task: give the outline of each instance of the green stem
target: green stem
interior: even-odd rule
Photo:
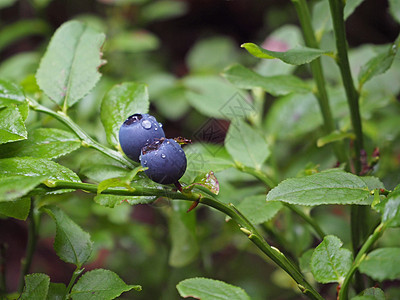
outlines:
[[[28,218],[29,222],[28,229],[28,239],[26,253],[26,257],[22,260],[21,267],[21,272],[19,280],[18,289],[18,293],[22,293],[24,286],[24,278],[29,272],[33,257],[36,246],[37,238],[37,227],[35,215],[34,199],[32,197],[31,201],[31,205],[29,214]]]
[[[104,146],[97,142],[89,136],[67,115],[61,111],[56,112],[46,107],[41,105],[32,99],[28,99],[30,107],[39,112],[45,113],[53,117],[64,124],[74,132],[79,138],[84,146],[95,149],[109,157],[120,162],[121,163],[132,168],[136,167],[134,163],[127,159],[119,152],[108,148]]]
[[[321,59],[319,58],[309,63],[317,88],[316,97],[318,101],[324,123],[324,130],[325,134],[331,134],[336,128],[329,103],[325,80],[322,69]],[[315,36],[312,26],[310,13],[307,4],[305,0],[292,0],[298,15],[302,28],[306,46],[312,48],[319,49],[319,44]],[[345,151],[343,142],[333,143],[333,150],[338,160],[342,163],[347,162],[346,152]]]
[[[69,299],[70,297],[70,292],[75,282],[78,277],[84,270],[79,267],[77,267],[75,271],[73,273],[70,281],[67,287],[66,292],[64,299]]]
[[[337,56],[336,60],[340,70],[342,79],[346,94],[349,108],[352,126],[356,137],[354,143],[355,154],[354,165],[355,173],[359,174],[361,170],[361,152],[364,148],[363,143],[362,125],[359,107],[359,95],[354,85],[349,63],[345,28],[344,15],[344,2],[341,0],[329,0],[336,42],[337,52]],[[351,206],[351,221],[352,243],[353,250],[355,254],[365,236],[362,235],[362,231],[367,225],[366,219],[367,221],[366,208],[359,206]],[[362,290],[362,282],[359,274],[357,275],[356,284],[357,291]]]
[[[232,205],[228,205],[210,197],[203,197],[203,195],[195,193],[181,193],[170,190],[164,190],[149,188],[138,186],[132,186],[132,190],[125,190],[113,188],[109,188],[102,192],[108,194],[139,196],[151,195],[168,197],[168,198],[194,201],[198,201],[203,204],[214,208],[227,215],[239,225],[241,229],[256,246],[279,266],[289,274],[298,284],[298,286],[305,295],[312,299],[323,299],[321,295],[308,283],[302,274],[298,271],[297,267],[290,262],[280,251],[272,247],[265,241],[260,233],[256,229],[251,222]],[[53,181],[48,188],[53,190],[58,189],[63,189],[67,188],[80,189],[91,192],[97,193],[97,185],[93,184],[62,181]]]
[[[152,188],[148,188],[141,186],[132,186],[131,189],[109,188],[101,192],[101,194],[108,194],[128,196],[152,196],[165,197],[173,199],[180,199],[192,201],[197,201],[201,196],[197,193],[179,193],[172,190],[164,189]],[[45,183],[49,190],[68,189],[79,189],[93,193],[97,193],[98,189],[98,185],[94,184],[77,182],[63,181],[49,181]]]
[[[361,119],[359,107],[359,95],[355,88],[350,68],[348,56],[347,43],[345,30],[344,13],[344,1],[340,0],[329,0],[336,42],[337,52],[337,58],[336,58],[341,74],[342,80],[345,90],[350,111],[351,121],[356,138],[354,143],[355,153],[355,158],[354,162],[355,168],[355,172],[359,175],[361,168],[361,163],[360,158],[361,150],[364,149],[363,144],[363,139]]]
[[[347,300],[348,298],[348,288],[351,281],[352,277],[358,268],[361,262],[365,259],[366,255],[366,253],[372,246],[381,236],[385,230],[386,228],[386,224],[384,223],[380,223],[374,231],[368,238],[358,253],[353,263],[351,268],[347,274],[339,292],[339,295],[338,299],[343,300]]]

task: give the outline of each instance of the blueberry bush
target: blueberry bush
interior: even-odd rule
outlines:
[[[20,267],[9,263],[11,248],[4,242],[0,242],[0,297],[8,299],[175,299],[179,296],[200,299],[398,299],[400,295],[400,142],[400,60],[398,52],[400,36],[387,45],[364,45],[349,49],[344,23],[363,0],[329,0],[320,1],[292,0],[291,4],[301,26],[283,25],[261,43],[247,42],[238,47],[225,37],[214,37],[197,43],[187,56],[188,73],[180,77],[169,73],[151,52],[159,46],[158,38],[149,32],[129,29],[112,14],[107,21],[88,15],[63,23],[54,33],[45,48],[33,53],[16,54],[0,64],[0,215],[2,220],[17,219],[27,223],[27,247]],[[140,21],[145,24],[161,18],[169,18],[185,13],[185,6],[179,1],[138,2]],[[0,50],[22,36],[34,34],[48,35],[50,30],[43,20],[31,20],[11,25],[0,33]],[[42,240],[53,240],[53,248],[69,278],[65,283],[54,279],[34,254]],[[394,22],[400,22],[400,0],[390,0],[388,9]],[[178,120],[185,124],[179,135],[167,128]],[[50,1],[32,1],[39,11]],[[10,275],[19,272],[19,282],[11,282]],[[122,4],[116,8],[121,15],[124,8]]]

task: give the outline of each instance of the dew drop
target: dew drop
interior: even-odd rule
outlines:
[[[147,165],[147,160],[144,160],[143,163],[145,165]]]
[[[155,127],[154,130],[157,131],[158,129],[159,128]]]
[[[162,123],[159,123],[159,127],[162,128],[163,124],[162,126]]]
[[[161,154],[161,158],[165,159],[166,157],[166,155],[165,154]]]
[[[178,152],[181,152],[179,153],[183,152],[180,148]]]
[[[149,129],[153,126],[152,125],[150,121],[148,120],[143,120],[141,123],[142,127],[148,130]]]

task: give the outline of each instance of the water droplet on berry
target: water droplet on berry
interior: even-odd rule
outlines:
[[[159,128],[155,127],[154,130],[157,131],[158,129]]]
[[[153,126],[152,125],[150,121],[148,120],[143,120],[141,123],[142,127],[148,130],[149,129]]]
[[[166,157],[166,155],[165,154],[161,154],[161,158],[165,159]]]
[[[179,153],[183,152],[180,148],[178,152],[181,152]]]
[[[147,165],[147,160],[144,160],[143,163],[145,165]]]
[[[159,127],[163,128],[161,127],[163,126],[162,123],[159,123]]]

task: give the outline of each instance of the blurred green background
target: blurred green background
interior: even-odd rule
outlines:
[[[138,81],[148,83],[151,101],[151,111],[163,124],[167,137],[183,136],[201,144],[205,142],[200,132],[210,118],[224,119],[208,105],[200,105],[189,91],[200,90],[210,103],[225,103],[238,91],[224,82],[220,74],[228,65],[240,63],[264,75],[291,73],[307,78],[309,74],[305,66],[295,69],[286,65],[261,62],[247,54],[240,46],[243,42],[253,42],[274,47],[293,47],[302,43],[296,13],[290,1],[270,0],[234,0],[230,1],[208,0],[97,0],[18,0],[0,0],[0,77],[11,79],[35,91],[34,75],[51,36],[62,23],[72,19],[78,19],[107,34],[102,56],[108,62],[100,69],[103,77],[92,93],[71,109],[71,116],[89,133],[98,140],[107,144],[99,116],[100,103],[104,95],[114,84],[126,81]],[[255,299],[300,299],[293,282],[287,275],[270,264],[266,264],[252,245],[238,233],[235,225],[226,221],[222,215],[209,209],[197,208],[197,226],[194,219],[196,214],[181,218],[177,215],[186,209],[187,203],[158,201],[152,205],[122,206],[110,209],[95,204],[90,195],[80,192],[43,200],[56,202],[79,224],[92,235],[96,250],[86,269],[105,267],[119,274],[126,282],[143,285],[143,292],[123,295],[126,299],[179,299],[174,285],[185,278],[201,276],[222,280],[242,287]],[[366,44],[380,45],[392,42],[398,34],[399,26],[389,13],[387,0],[365,0],[347,20],[347,30],[350,47],[357,47]],[[294,176],[311,161],[310,169],[317,165],[332,166],[332,157],[321,149],[318,153],[306,146],[298,146],[305,133],[311,136],[310,144],[316,138],[308,132],[321,124],[316,111],[298,127],[293,124],[282,136],[282,150],[278,159],[283,171],[281,177]],[[43,272],[50,275],[52,282],[69,282],[73,267],[59,260],[52,248],[54,229],[49,219],[43,217],[39,242],[31,272]],[[8,282],[11,288],[16,288],[21,258],[24,254],[26,243],[26,223],[9,219],[0,220],[0,239],[9,245],[7,260]],[[262,193],[266,190],[249,176],[232,169],[218,173],[221,185],[221,198],[238,203],[242,198]],[[313,242],[312,235],[295,217],[284,211],[274,223],[277,229],[265,228],[266,232],[282,234],[299,257]],[[81,149],[59,160],[90,181],[98,175],[98,180],[106,179],[89,167],[91,162],[108,163],[105,158],[86,149]],[[346,214],[342,207],[316,209],[323,225],[348,242]],[[384,139],[382,145],[398,136],[399,127],[393,132],[393,123],[367,127],[372,137],[377,128],[383,131]],[[394,155],[386,162],[387,186],[399,181],[398,162]],[[354,56],[355,64],[365,62],[379,46],[362,47]],[[182,250],[188,244],[180,244],[179,235],[196,240],[182,257]],[[195,227],[196,236],[180,231],[182,220]],[[338,81],[337,70],[327,69],[327,77],[332,82]],[[296,161],[290,154],[300,151],[308,154]],[[55,127],[60,125],[47,118],[44,125]],[[216,142],[221,143],[224,138],[224,125]],[[368,114],[378,107],[371,105],[364,110]],[[31,113],[30,122],[35,128],[35,114]],[[399,144],[392,146],[393,153],[398,153]],[[268,99],[265,111],[269,109],[273,99]],[[339,116],[343,110],[339,106],[334,108]],[[225,153],[222,149],[218,155],[222,158]],[[266,39],[272,34],[276,39]],[[227,121],[219,121],[227,127]]]

